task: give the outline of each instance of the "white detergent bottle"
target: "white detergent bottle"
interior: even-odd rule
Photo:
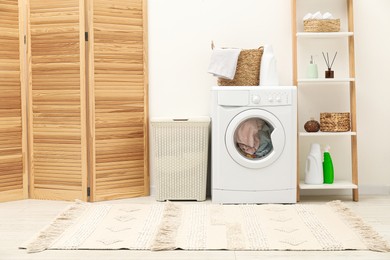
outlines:
[[[260,68],[260,86],[278,86],[279,82],[276,63],[276,59],[274,55],[272,46],[270,45],[265,45],[264,47],[264,51],[262,56]]]
[[[323,173],[322,156],[321,149],[320,145],[316,143],[312,143],[311,146],[310,152],[308,156],[306,161],[305,176],[305,183],[308,184],[323,184],[324,180]]]

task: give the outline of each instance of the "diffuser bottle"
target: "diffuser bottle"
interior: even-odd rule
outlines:
[[[334,169],[332,159],[329,152],[330,147],[328,146],[325,147],[324,154],[323,167],[324,183],[327,184],[332,184],[334,181]]]
[[[310,64],[308,65],[307,74],[308,78],[318,78],[318,71],[317,64],[314,63],[313,56],[311,56]]]

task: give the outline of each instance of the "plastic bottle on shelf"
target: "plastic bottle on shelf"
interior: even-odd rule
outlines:
[[[306,161],[305,176],[305,183],[308,184],[322,184],[324,183],[323,174],[322,157],[320,144],[314,143],[311,146],[310,152],[308,156]]]
[[[325,184],[332,184],[334,181],[334,169],[332,160],[331,156],[329,152],[330,147],[328,144],[325,148],[324,153],[323,167],[324,181]]]

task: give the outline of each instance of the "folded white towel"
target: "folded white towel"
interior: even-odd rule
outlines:
[[[312,13],[308,13],[303,17],[303,21],[310,19],[312,19]]]
[[[212,52],[211,58],[208,70],[208,72],[218,77],[231,80],[234,79],[235,74],[239,55],[242,49],[230,49],[214,48]]]
[[[324,13],[322,17],[324,18],[322,19],[333,19],[333,15],[331,13],[327,12],[325,13]]]
[[[312,15],[312,19],[323,19],[323,17],[320,11],[318,11]]]

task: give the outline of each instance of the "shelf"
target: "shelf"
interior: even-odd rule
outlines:
[[[303,83],[301,84],[307,83],[311,83],[309,84],[316,83],[336,83],[347,82],[351,82],[355,81],[355,78],[318,78],[299,78],[298,81],[298,83]]]
[[[299,186],[300,189],[305,190],[315,189],[316,190],[323,189],[321,190],[330,189],[356,189],[359,187],[356,185],[349,181],[337,180],[339,181],[336,181],[332,184],[305,184],[304,181],[300,181]]]
[[[327,136],[352,136],[356,135],[356,132],[350,132],[352,131],[344,132],[323,132],[319,131],[321,132],[308,133],[310,132],[299,132],[299,136],[304,137],[310,136],[310,137]]]
[[[342,31],[336,32],[305,32],[302,26],[302,20],[299,16],[316,5],[324,7],[328,5],[328,1],[324,0],[319,0],[314,3],[310,1],[304,1],[292,0],[292,31],[293,53],[293,84],[300,88],[302,93],[308,94],[307,99],[314,95],[315,91],[320,96],[325,90],[330,96],[334,92],[346,92],[345,87],[349,86],[349,99],[345,94],[345,103],[349,102],[349,109],[344,109],[350,111],[351,123],[356,121],[356,89],[354,49],[355,45],[354,40],[354,31],[353,0],[342,0],[347,3],[341,3],[336,5],[330,4],[331,9],[342,11],[346,16],[341,19],[343,26]],[[306,190],[352,189],[353,201],[358,201],[359,197],[358,190],[358,186],[351,182],[357,183],[358,179],[357,132],[356,125],[351,125],[353,130],[346,132],[305,132],[304,128],[299,127],[297,139],[298,145],[298,155],[297,168],[302,169],[301,161],[302,152],[299,148],[299,142],[306,142],[310,140],[321,142],[331,138],[351,146],[350,155],[352,160],[344,162],[346,166],[351,163],[351,177],[344,177],[348,181],[336,180],[334,184],[308,185],[301,181],[301,172],[297,170],[297,179],[299,184],[299,188],[297,192],[297,199],[299,202],[299,189]],[[320,78],[308,78],[303,66],[307,61],[303,61],[304,58],[314,53],[320,52],[325,46],[329,46],[329,48],[338,50],[345,55],[346,64],[342,64],[342,67],[346,69],[346,73],[337,73],[337,78],[324,78],[325,74],[325,70],[319,70]],[[298,109],[297,113],[298,119],[305,112],[307,104],[298,100]],[[317,105],[313,104],[317,110],[321,111],[322,103]]]
[[[335,38],[348,37],[353,36],[354,33],[352,32],[297,32],[296,34],[297,38]]]

